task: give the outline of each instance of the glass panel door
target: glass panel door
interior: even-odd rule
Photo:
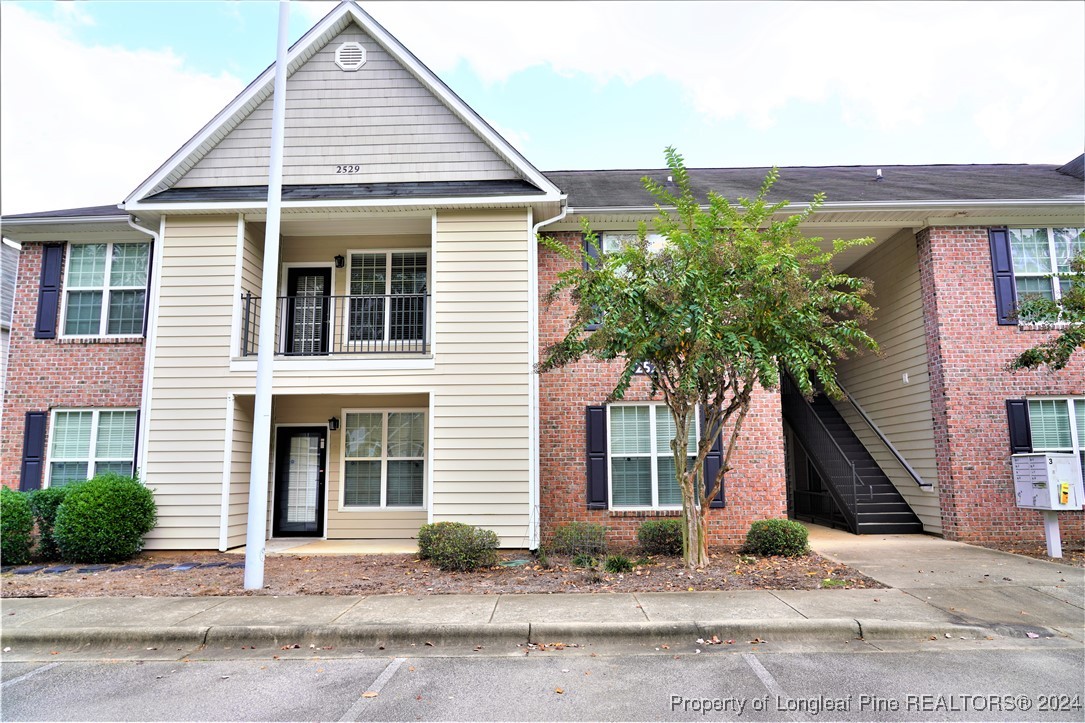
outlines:
[[[288,276],[286,307],[286,323],[287,339],[285,353],[291,355],[319,355],[328,353],[328,336],[330,309],[331,270],[326,268],[311,269],[289,269]]]
[[[326,441],[326,430],[322,428],[279,428],[276,445],[275,500],[273,534],[277,536],[319,536],[323,534],[323,523]]]

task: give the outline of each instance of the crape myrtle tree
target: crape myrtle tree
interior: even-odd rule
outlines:
[[[740,198],[737,205],[710,191],[705,202],[695,197],[682,156],[672,147],[664,151],[674,186],[672,190],[646,177],[642,184],[656,198],[656,214],[650,226],[667,240],[660,248],[649,247],[646,225],[641,224],[636,241],[602,255],[598,237],[584,220],[585,247],[571,247],[546,236],[540,241],[570,262],[547,293],[547,302],[569,292],[576,308],[564,338],[546,349],[537,370],[544,373],[586,357],[620,362],[621,373],[607,401],[621,400],[638,372],[647,375],[653,397],[660,393],[671,414],[676,432],[670,444],[682,500],[684,561],[689,568],[702,567],[708,563],[707,515],[731,462],[756,388],[775,389],[782,369],[793,376],[803,395],[812,396],[817,382],[829,395],[841,395],[833,373],[836,361],[854,352],[878,347],[862,327],[874,311],[866,299],[871,282],[835,272],[831,263],[835,253],[872,240],[834,241],[826,251],[818,238],[806,238],[799,228],[824,201],[821,193],[800,213],[785,215],[789,202],[769,203],[766,199],[779,174],[774,167],[753,199]],[[723,431],[723,461],[714,480],[703,481],[704,460]],[[695,451],[687,450],[689,431],[699,408],[703,419]]]
[[[1046,341],[1026,350],[1011,360],[1009,367],[1011,371],[1034,369],[1044,366],[1056,371],[1065,368],[1076,351],[1085,348],[1085,249],[1069,260],[1069,273],[1060,273],[1059,280],[1069,282],[1061,291],[1061,298],[1057,301],[1038,295],[1030,295],[1022,300],[1018,313],[1019,319],[1039,329],[1054,330],[1059,332]]]

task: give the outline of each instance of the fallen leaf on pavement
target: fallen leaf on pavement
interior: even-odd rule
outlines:
[[[362,694],[362,698],[376,698],[378,695],[378,693],[373,691],[368,691]]]
[[[556,688],[555,691],[558,694],[564,694],[564,690],[561,688]]]
[[[1040,636],[1039,635],[1032,632],[1027,632],[1026,634],[1028,638],[1035,639],[1039,638]]]

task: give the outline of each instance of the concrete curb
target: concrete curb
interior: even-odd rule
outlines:
[[[0,634],[3,646],[31,645],[72,646],[151,646],[184,645],[194,648],[206,645],[223,646],[259,646],[308,645],[344,647],[415,646],[486,646],[563,643],[585,645],[611,642],[694,643],[697,639],[748,640],[760,638],[766,642],[834,642],[861,638],[867,640],[903,640],[950,636],[954,638],[1025,637],[1022,631],[938,622],[836,619],[741,620],[686,622],[603,623],[575,622],[555,623],[397,624],[166,627],[6,628]],[[1055,634],[1042,628],[1044,638]]]
[[[128,627],[47,628],[6,628],[0,631],[0,641],[5,647],[21,644],[49,644],[59,646],[107,645],[139,645],[143,646],[176,645],[198,646],[203,644],[209,631],[209,627],[165,627],[134,626]]]

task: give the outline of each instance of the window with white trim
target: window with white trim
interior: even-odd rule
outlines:
[[[1009,234],[1014,277],[1019,302],[1031,297],[1039,296],[1057,302],[1070,285],[1071,268],[1070,263],[1075,256],[1085,252],[1085,228],[1009,228]]]
[[[1034,452],[1070,452],[1078,455],[1081,461],[1082,471],[1085,475],[1085,397],[1056,399],[1028,399],[1028,408],[1032,448]]]
[[[48,478],[48,486],[61,486],[91,478],[99,474],[110,472],[126,475],[133,475],[137,418],[137,410],[92,409],[66,410],[58,409],[53,411],[50,432]]]
[[[428,255],[427,251],[405,250],[404,251],[350,252],[349,286],[350,304],[347,326],[347,344],[374,341],[419,341],[426,338],[426,305],[428,266]]]
[[[143,330],[150,251],[150,245],[145,242],[105,243],[69,243],[64,288],[64,316],[63,335],[68,336],[139,336]]]
[[[658,404],[614,404],[608,406],[608,459],[611,509],[679,509],[681,505],[681,493],[675,478],[675,466],[670,444],[675,434],[675,427],[668,406]],[[688,448],[691,452],[687,464],[693,465],[698,437],[698,420],[690,424]]]
[[[400,410],[378,411],[361,410],[344,412],[343,437],[343,482],[342,507],[365,508],[422,508],[424,504],[426,413],[420,410]]]
[[[634,231],[601,232],[601,249],[604,254],[619,251],[623,246],[637,242],[638,232]],[[648,233],[646,237],[649,252],[659,251],[667,241],[663,235],[656,233]]]

